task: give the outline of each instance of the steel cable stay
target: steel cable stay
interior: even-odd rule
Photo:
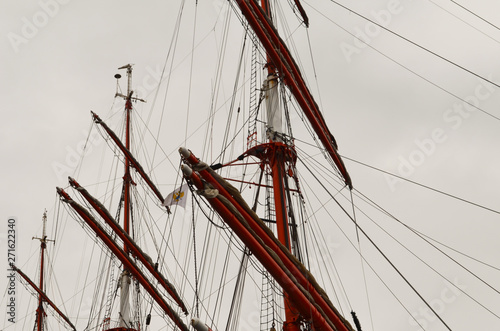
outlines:
[[[228,115],[221,146],[227,146],[221,150],[221,159],[224,159],[226,150],[229,145],[228,142],[233,114],[234,114],[238,87],[238,82],[240,78],[245,50],[246,49],[247,33],[242,42],[240,54],[238,60],[236,72],[233,85],[233,91],[230,98],[230,103],[228,109]],[[228,43],[227,35],[229,31],[229,14],[225,20],[222,41],[220,47],[220,52],[218,62],[217,73],[214,84],[214,88],[212,96],[211,113],[215,104],[217,104],[217,100],[222,82],[221,77],[225,62],[227,42]],[[207,150],[202,150],[203,156],[208,155],[208,152],[213,150],[213,146],[209,146]],[[211,142],[213,138],[213,116],[211,123],[210,130]],[[238,107],[237,116],[239,116],[240,107]]]
[[[423,238],[428,236],[426,236],[407,225],[360,192],[354,188],[354,193],[362,199],[387,216],[396,221],[420,238],[430,246],[437,250],[448,259],[473,276],[495,292],[500,294],[499,290],[495,288],[463,265],[433,244],[429,239]],[[367,214],[357,207],[356,208],[361,212],[378,227],[400,245],[404,247],[408,252],[414,256],[448,283],[455,287],[458,290],[463,293],[473,301],[491,314],[500,319],[500,317],[469,294],[458,287],[455,284],[424,261],[397,239],[386,231]],[[498,269],[477,259],[470,257],[470,258],[490,267],[498,270]],[[468,255],[453,249],[462,255],[469,257]],[[348,201],[349,201],[348,197],[342,196]],[[438,243],[438,241],[432,240]]]
[[[431,241],[459,254],[469,259],[488,267],[497,271],[500,271],[500,268],[480,260],[463,252],[457,250],[413,228],[401,221],[372,200],[360,192],[355,190],[364,200],[368,202],[375,208],[392,219],[396,221],[422,239],[439,251],[446,256],[448,255],[442,251],[437,247],[431,243]],[[499,290],[493,289],[500,294]],[[465,266],[461,268],[466,269]],[[453,260],[450,256],[450,260]]]
[[[141,163],[151,165],[149,169],[145,170],[146,174],[152,179],[155,184],[161,182],[156,178],[155,167],[153,167],[153,156],[150,155],[147,147],[146,149],[146,141],[145,136],[146,132],[150,133],[151,137],[153,140],[153,144],[155,147],[160,144],[158,140],[158,137],[154,137],[149,129],[144,130],[140,138],[141,139],[133,140],[133,142],[139,141],[135,146],[133,151],[137,151],[135,157],[142,159]],[[146,128],[147,128],[146,124],[143,119],[140,115],[138,111],[134,111],[131,115],[132,115],[133,121],[132,119],[133,126],[136,126],[135,130],[139,131],[139,122],[143,123]],[[155,202],[155,197],[150,200]],[[150,192],[145,191],[149,195]],[[139,179],[143,180],[140,176]],[[138,154],[140,151],[141,155]]]
[[[327,262],[331,263],[334,273],[342,291],[342,298],[347,304],[352,311],[352,305],[350,301],[345,288],[343,279],[340,274],[333,258],[331,250],[329,248],[331,240],[326,240],[324,232],[320,227],[320,223],[316,214],[323,208],[328,215],[330,220],[332,220],[344,235],[347,239],[348,237],[343,228],[338,223],[336,219],[325,206],[328,202],[332,200],[331,197],[327,202],[322,202],[315,189],[312,188],[309,181],[303,179],[302,182],[308,190],[302,192],[308,201],[312,201],[308,195],[310,191],[316,200],[321,202],[321,205],[315,210],[310,212],[304,220],[303,222],[307,227],[309,236],[315,245],[311,246],[318,249],[311,249],[313,254],[314,252],[319,266]],[[339,309],[342,309],[341,299],[337,292],[336,287],[333,283],[333,278],[329,273],[326,278],[330,282],[330,286],[333,290],[339,304]],[[323,269],[320,269],[319,271],[325,285],[326,283],[323,274]],[[342,188],[332,195],[335,196],[340,193]],[[322,240],[323,246],[318,240],[318,236]]]
[[[421,258],[400,241],[383,228],[376,222],[367,214],[358,208],[358,210],[374,224],[385,233],[392,239],[427,267],[456,289],[457,290],[464,294],[470,299],[497,318],[500,319],[500,317],[491,310],[482,304],[468,293],[455,284],[445,276]],[[448,255],[441,251],[439,251],[443,254],[449,259],[460,266],[462,268],[497,293],[500,294],[500,292],[482,279],[478,276],[470,271],[470,270]],[[404,226],[408,228],[399,220],[395,219]],[[426,242],[435,248],[432,244],[427,241]]]
[[[346,316],[343,306],[341,303],[343,298],[351,310],[353,308],[347,295],[345,287],[341,277],[338,271],[337,265],[334,261],[330,251],[328,248],[328,244],[324,237],[323,232],[319,228],[318,222],[313,215],[314,219],[311,219],[306,223],[308,231],[308,235],[311,239],[311,242],[315,244],[316,249],[310,249],[310,260],[314,257],[314,261],[318,267],[325,264],[330,263],[334,272],[335,277],[339,284],[342,292],[342,299],[337,291],[337,286],[334,286],[334,278],[329,274],[327,268],[327,274],[325,278],[323,268],[316,268],[322,283],[326,285],[328,284],[333,291],[333,295],[337,302],[339,309],[344,316]],[[318,240],[318,236],[322,240],[320,244]],[[317,229],[313,229],[314,225],[316,225]],[[326,248],[324,251],[320,248]],[[324,280],[328,280],[328,282]]]
[[[226,281],[229,269],[229,261],[230,253],[232,252],[231,248],[233,239],[235,240],[233,233],[231,233],[229,244],[227,246],[225,254],[224,262],[222,270],[222,276],[219,281],[218,287],[216,282],[212,283],[218,288],[216,298],[213,310],[213,314],[216,324],[216,325],[220,325],[219,320],[222,309],[222,299],[226,286],[221,285],[227,283]]]
[[[453,0],[448,0],[453,3],[467,12],[478,18],[484,22],[497,29],[498,30],[500,30],[500,28],[489,21],[485,19],[479,15],[470,10],[464,6]]]
[[[216,38],[214,38],[218,52],[213,82],[212,80],[209,114],[208,114],[205,137],[208,137],[203,144],[202,151],[203,155],[208,155],[214,151],[213,147],[214,131],[214,122],[216,113],[220,110],[225,108],[226,104],[230,102],[228,111],[229,113],[229,118],[226,123],[226,127],[224,131],[223,141],[227,140],[228,132],[230,125],[237,93],[235,92],[238,90],[237,85],[241,71],[241,65],[246,43],[246,36],[243,40],[241,48],[241,53],[238,64],[236,77],[234,80],[234,91],[218,109],[216,107],[221,90],[222,80],[221,78],[225,62],[226,51],[228,43],[228,36],[230,29],[230,13],[228,10],[222,21],[222,24],[220,41]],[[224,148],[221,153],[221,154],[225,152]]]
[[[366,21],[371,23],[392,34],[418,48],[425,51],[430,54],[470,74],[498,88],[500,88],[499,84],[470,70],[459,64],[450,60],[443,56],[405,37],[398,33],[391,30],[379,23],[351,9],[346,6],[341,4],[337,1],[333,0],[329,0],[329,1],[363,19]]]
[[[327,284],[327,280],[333,292],[334,296],[339,304],[339,308],[343,316],[346,316],[340,303],[340,297],[335,286],[333,284],[333,277],[328,268],[323,268],[319,267],[326,263],[325,256],[328,256],[329,261],[332,265],[333,271],[337,278],[341,287],[344,300],[347,300],[348,306],[351,307],[349,299],[346,295],[344,286],[336,265],[331,255],[329,248],[329,243],[325,237],[324,232],[320,229],[318,220],[316,218],[316,211],[313,211],[311,214],[302,218],[302,224],[307,231],[307,236],[302,239],[307,240],[308,236],[313,244],[308,250],[307,258],[309,262],[312,258],[318,267],[315,273],[321,280],[322,284]],[[301,181],[318,200],[320,200],[313,189],[312,189],[307,180],[302,179]],[[306,195],[305,197],[307,200],[307,192],[300,192]],[[324,205],[317,208],[322,209]]]
[[[217,268],[217,257],[219,253],[217,249],[219,246],[220,241],[223,236],[221,236],[219,230],[210,227],[210,232],[206,233],[204,240],[204,252],[202,268],[202,272],[200,275],[200,279],[205,280],[200,283],[202,290],[201,295],[204,299],[201,301],[206,302],[207,309],[206,314],[209,318],[211,327],[217,328],[218,322],[218,318],[215,313],[217,310],[217,303],[211,303],[214,297],[216,302],[217,302],[221,290],[220,286],[215,286],[214,282],[215,276],[210,277],[206,277],[206,275],[214,275]],[[221,281],[224,277],[224,270],[222,270],[220,274]],[[224,287],[229,283],[224,283]]]
[[[397,243],[417,259],[438,275],[448,283],[464,294],[483,308],[498,318],[500,317],[494,313],[489,309],[483,305],[469,294],[454,284],[442,274],[426,262],[411,250],[399,240],[392,235],[379,224],[371,217],[365,212],[357,206],[355,208],[360,212],[367,218],[375,225]],[[484,284],[489,287],[494,291],[500,294],[500,292],[482,279],[476,275],[470,270],[451,257],[447,254],[441,251],[431,243],[423,238],[422,238],[426,243],[433,247],[437,249],[446,257],[466,271],[471,274],[480,281]],[[395,220],[406,228],[420,237],[421,234],[406,225],[398,219],[391,215],[360,192],[357,190],[353,190],[362,196],[359,197],[365,201],[369,201],[373,206],[386,215]],[[347,201],[348,197],[343,196]]]
[[[169,69],[167,83],[166,81],[165,91],[168,91],[170,86],[170,79],[172,76],[173,70],[174,60],[176,53],[177,45],[183,13],[183,9],[185,4],[185,0],[183,0],[179,8],[171,38],[167,53],[165,57],[164,63],[158,84],[158,86],[155,90],[155,94],[153,98],[150,112],[144,130],[149,130],[149,125],[152,114],[155,107],[160,87],[164,79],[165,71],[170,58],[170,65]],[[158,128],[157,133],[154,137],[159,137],[165,114],[168,93],[165,94],[162,106],[160,118],[158,124]],[[167,155],[163,150],[159,144],[156,144],[154,149],[151,163],[150,167],[154,169],[153,163],[155,159],[157,146],[163,151],[164,155]],[[172,166],[174,164],[169,160]]]
[[[474,26],[458,16],[452,13],[448,10],[442,6],[436,3],[436,2],[432,0],[428,1],[433,4],[437,7],[446,12],[450,15],[454,17],[470,27],[475,30],[494,41],[498,43],[500,43],[500,41],[491,36],[485,32]],[[493,26],[490,22],[485,21],[484,19],[480,18],[481,19],[489,24]],[[472,15],[476,16],[475,14]]]
[[[54,272],[53,264],[51,255],[49,250],[46,250],[45,253],[46,260],[48,269],[49,269],[47,273],[47,282],[53,282],[55,286],[54,287],[53,289],[51,286],[51,290],[53,294],[51,296],[52,298],[56,298],[55,294],[56,294],[55,290],[57,290],[58,297],[58,301],[62,303],[60,304],[65,312],[66,316],[67,314],[67,310],[60,288],[59,283]],[[55,245],[55,241],[54,241],[52,246],[54,247]],[[49,290],[45,290],[46,294]]]
[[[74,175],[79,175],[82,168],[83,162],[83,160],[87,153],[87,149],[89,141],[92,131],[92,129],[94,126],[91,119],[91,122],[88,130],[87,131],[88,133],[86,138],[85,141],[82,152],[77,164],[74,169],[73,172]]]
[[[476,109],[494,119],[500,121],[500,117],[495,115],[468,101],[461,97],[457,94],[450,91],[427,78],[399,62],[383,52],[373,46],[346,29],[338,24],[322,13],[318,11],[313,7],[310,7],[314,10],[320,15],[333,24],[342,30],[350,35],[358,41],[362,43],[390,61],[411,73],[421,79],[440,90],[448,94],[456,99],[461,101],[471,107]]]
[[[478,263],[485,266],[500,272],[500,268],[487,263],[469,255],[455,249],[441,242],[437,241],[437,240],[426,235],[412,228],[409,229],[412,231],[414,231],[419,235],[426,238],[430,241],[434,242],[436,244],[446,248],[458,254]]]
[[[432,187],[409,179],[405,177],[396,174],[373,166],[368,164],[354,159],[344,155],[341,155],[343,159],[348,160],[352,162],[380,172],[397,178],[418,186],[448,197],[471,205],[491,212],[496,214],[500,214],[500,210],[496,210],[478,203],[438,189]],[[326,172],[330,172],[330,169],[326,167],[318,162],[314,164],[321,169]],[[309,146],[317,148],[321,150],[322,149],[312,144],[306,142],[302,140],[296,139],[297,142],[300,142]],[[302,150],[296,145],[297,150],[300,151]],[[308,159],[314,160],[313,155]]]
[[[476,261],[495,270],[499,270],[500,269],[493,266],[483,262],[459,251],[443,244],[436,240],[422,233],[407,225],[399,219],[391,214],[373,201],[373,200],[367,197],[359,191],[355,190],[359,194],[361,198],[368,202],[375,208],[404,227],[405,228],[410,231],[447,258],[454,263],[467,272],[473,276],[482,283],[491,289],[498,294],[500,294],[500,291],[487,282],[455,259],[432,243],[430,242],[433,241],[446,247],[460,254]],[[415,255],[409,249],[390,234],[371,218],[367,214],[360,210],[364,215],[368,218],[378,227],[385,232],[392,238],[412,254]],[[465,294],[468,294],[463,291],[457,287],[457,289],[461,291]],[[440,274],[439,275],[443,278],[452,283]],[[468,295],[468,296],[479,304],[481,304],[478,302]],[[423,263],[428,264],[421,260]],[[415,256],[420,260],[416,255]]]
[[[196,0],[195,4],[195,8],[193,22],[193,31],[191,45],[191,54],[189,69],[189,77],[187,97],[186,114],[186,121],[185,132],[184,145],[186,145],[187,141],[188,128],[189,120],[190,109],[191,99],[191,94],[193,74],[193,67],[194,53],[196,32],[198,9],[198,3]]]
[[[411,251],[399,241],[391,235],[387,234],[392,238],[399,244],[402,246],[423,263],[432,270],[437,273],[440,277],[444,279],[449,283],[453,285],[458,290],[463,293],[473,301],[494,316],[500,319],[500,317],[491,310],[482,304],[476,299],[472,297],[472,296],[456,286],[455,284],[442,275]],[[428,244],[439,250],[443,254],[449,259],[458,264],[462,268],[473,275],[473,276],[498,293],[498,291],[489,284],[476,275],[445,253],[440,250],[428,241],[422,238]],[[379,209],[405,226],[403,223],[393,216],[391,215],[379,206],[375,204]],[[379,225],[370,218],[369,218],[367,214],[363,212],[373,223],[380,227]],[[349,200],[348,198],[344,196],[345,200]],[[340,207],[340,205],[336,199],[335,200]],[[358,193],[360,191],[354,190]],[[371,201],[372,205],[375,203]],[[383,228],[382,230],[387,233]],[[417,234],[419,237],[421,236]]]
[[[360,226],[352,217],[342,205],[329,191],[324,184],[305,163],[302,163],[309,173],[314,177],[316,181],[340,208],[348,218],[350,220],[354,223],[356,227],[372,245],[381,255],[384,259],[410,288],[422,301],[441,322],[447,329],[451,331],[451,329],[448,325],[429,303],[420,293],[401,272],[388,257],[373,240]],[[342,231],[346,237],[351,243],[354,247],[354,245],[346,235],[346,234]],[[366,260],[358,250],[358,252],[365,262]]]
[[[448,197],[471,205],[488,211],[496,214],[500,214],[500,211],[460,197],[432,187],[415,181],[411,180],[407,178],[385,170],[369,165],[360,161],[355,160],[346,156],[342,156],[345,159],[369,168],[380,172],[397,178],[403,180],[407,182],[421,187]]]
[[[358,245],[358,250],[360,253],[360,263],[362,271],[364,286],[368,309],[372,330],[375,330],[373,320],[372,308],[371,305],[366,276],[365,268],[362,256],[363,256],[359,234],[358,227],[358,223],[356,215],[356,209],[353,197],[352,190],[349,190],[350,195],[350,199],[352,210],[352,219],[354,220],[356,231],[356,237]],[[358,329],[358,331],[361,331],[360,323],[353,309],[351,307],[351,314],[353,318],[354,322]]]

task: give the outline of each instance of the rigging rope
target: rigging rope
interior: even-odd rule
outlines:
[[[191,96],[192,82],[194,63],[194,57],[195,39],[196,35],[197,17],[198,7],[198,3],[196,0],[194,17],[193,24],[193,30],[191,50],[190,72],[189,75],[188,93],[187,100],[186,119],[185,134],[184,145],[186,145],[189,120],[190,108]]]
[[[440,244],[458,253],[476,261],[499,271],[500,269],[483,262],[479,260],[462,253],[431,238],[422,234],[414,229],[408,226],[392,215],[384,209],[369,198],[357,190],[354,191],[359,194],[365,199],[369,201],[370,204],[391,218],[395,220],[419,237],[423,240],[428,244],[466,271],[497,293],[500,293],[500,292],[475,274],[429,241],[431,240]],[[415,254],[404,245],[382,228],[372,219],[365,213],[363,212],[364,215],[385,232],[389,236],[408,251],[414,256],[442,278],[468,297],[484,309],[499,319],[500,317],[485,306],[479,302],[470,295],[454,284],[444,276],[437,271],[424,261]],[[423,238],[425,236],[430,240]],[[345,198],[348,200],[346,196]]]
[[[464,198],[459,197],[431,187],[411,180],[409,179],[395,174],[381,169],[353,159],[342,155],[342,158],[346,159],[353,162],[367,167],[392,176],[405,181],[441,194],[449,197],[466,203],[488,211],[498,214],[500,214],[500,211],[487,207],[471,201]]]
[[[448,330],[452,331],[450,327],[447,324],[442,318],[420,293],[409,281],[401,272],[392,262],[388,257],[378,246],[364,230],[356,223],[352,217],[338,201],[329,191],[325,186],[309,168],[304,163],[304,165],[309,172],[323,188],[327,194],[331,197],[351,221],[355,223],[357,227],[369,241],[373,246],[397,273],[413,291],[441,322]]]
[[[196,236],[195,217],[194,208],[192,208],[192,220],[193,242],[193,250],[194,262],[193,260],[194,266],[195,287],[195,291],[196,313],[196,317],[200,318],[199,317],[199,301],[198,282],[198,278],[197,261],[196,240]],[[194,206],[194,202],[193,193],[192,196],[192,206]]]
[[[377,22],[345,6],[334,0],[329,1],[348,11],[379,27],[388,32],[413,45],[427,52],[456,67],[465,71],[474,76],[499,88],[500,88],[499,84],[494,82],[489,79],[478,74],[468,69],[463,66],[456,63],[417,43],[391,30]]]
[[[362,213],[369,219],[378,227],[396,242],[421,262],[438,275],[448,283],[450,284],[480,306],[493,315],[498,318],[500,318],[500,316],[496,314],[466,292],[461,288],[448,279],[434,268],[418,256],[411,250],[405,245],[398,240],[384,229],[365,213]],[[436,249],[445,256],[468,272],[473,276],[497,293],[500,294],[500,292],[464,266],[447,254],[440,250],[434,245],[429,242],[425,239],[421,238],[434,248]],[[413,229],[409,227],[393,216],[364,195],[358,191],[357,192],[367,199],[381,210],[391,218],[395,220],[402,225],[408,229],[416,234]]]
[[[172,51],[172,59],[170,64],[169,73],[166,85],[166,91],[168,91],[170,84],[170,80],[172,76],[174,58],[175,56],[180,28],[181,19],[183,14],[183,9],[185,4],[185,0],[183,0],[180,6],[172,37],[162,70],[159,83],[158,88],[154,97],[151,109],[153,109],[156,102],[156,99],[159,91],[159,87],[162,82],[165,71],[171,51]],[[161,129],[165,112],[168,93],[165,93],[157,132],[156,137],[158,137]],[[156,154],[156,148],[161,145],[157,144],[156,143],[152,158],[151,168],[153,168],[153,164]],[[149,125],[150,116],[147,122]],[[146,129],[150,126],[146,125]],[[163,155],[166,155],[165,151]],[[152,113],[151,111],[150,117]]]
[[[436,6],[444,11],[445,11],[450,15],[454,17],[470,27],[479,32],[485,36],[489,38],[498,43],[500,43],[500,41],[496,39],[477,28],[472,25],[456,15],[447,10],[443,7],[435,2],[436,1],[429,0],[429,2],[430,2]],[[487,22],[488,23],[491,25],[491,23]],[[472,14],[476,16],[476,15],[472,13]]]
[[[470,106],[491,117],[495,119],[500,121],[500,117],[494,115],[486,111],[452,92],[447,90],[443,87],[435,83],[421,75],[399,62],[385,54],[370,44],[365,42],[365,41],[349,31],[332,20],[323,13],[318,11],[314,8],[313,8],[318,14],[322,16],[333,24],[352,36],[365,45],[389,60],[413,74],[423,80],[442,91],[448,94]]]
[[[360,262],[362,270],[365,292],[367,299],[368,308],[371,324],[372,330],[375,330],[373,322],[373,318],[368,287],[366,278],[366,274],[363,259],[363,255],[360,242],[358,226],[356,214],[355,210],[356,210],[354,203],[353,197],[352,190],[349,190],[353,216],[352,216],[355,224],[359,255],[360,255]],[[361,327],[358,319],[354,311],[352,309],[351,313],[355,324],[359,331],[361,331]]]
[[[476,14],[462,5],[456,2],[457,1],[450,0],[450,2],[451,2],[463,9],[471,14],[476,17],[493,27],[497,29],[498,30],[500,30],[500,28],[482,17]]]

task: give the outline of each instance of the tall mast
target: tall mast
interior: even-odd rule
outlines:
[[[129,292],[131,279],[130,276],[130,271],[125,267],[120,277],[120,306],[119,317],[120,319],[119,326],[125,328],[130,327],[130,309]],[[125,99],[125,114],[126,118],[125,137],[125,146],[127,150],[130,150],[130,134],[131,122],[132,100],[143,100],[132,97],[133,93],[131,85],[132,85],[132,64],[126,64],[118,69],[127,69],[127,91],[126,95],[119,93],[115,94]],[[125,161],[123,183],[124,218],[124,223],[123,228],[126,234],[130,235],[131,202],[130,197],[130,186],[132,182],[130,172],[130,161],[128,157],[125,157]],[[126,243],[124,245],[124,250],[127,254],[129,250]],[[114,75],[117,79],[121,77],[120,75]]]
[[[45,210],[42,219],[43,225],[42,234],[41,238],[34,237],[31,239],[36,239],[40,241],[41,245],[40,254],[41,254],[40,265],[39,288],[43,293],[44,289],[44,254],[46,247],[46,243],[49,241],[55,241],[47,239],[46,232],[46,227],[47,215]],[[43,301],[44,303],[43,297],[41,293],[39,293],[38,300],[38,306],[36,311],[37,313],[36,321],[37,331],[43,331],[43,317],[45,314],[43,307]]]
[[[270,56],[267,52],[267,65],[268,76],[264,84],[267,120],[266,130],[269,141],[270,152],[267,159],[263,161],[268,163],[271,168],[271,172],[273,183],[274,201],[276,217],[277,233],[279,241],[285,246],[288,251],[291,251],[289,220],[287,209],[286,190],[284,179],[286,166],[291,160],[288,156],[294,153],[291,147],[283,142],[282,121],[282,111],[279,100],[278,82],[276,70]],[[300,330],[300,314],[290,299],[288,294],[284,291],[284,297],[285,319],[283,326],[283,331],[296,331]],[[261,6],[272,23],[272,19],[269,0],[261,0]]]
[[[130,118],[132,107],[132,97],[133,91],[131,90],[132,76],[132,65],[128,64],[119,68],[120,69],[127,69],[127,91],[126,95],[118,94],[116,95],[122,97],[126,100],[125,107],[126,122],[125,135],[126,133],[125,142],[125,147],[130,151]],[[123,176],[124,184],[124,224],[123,228],[127,234],[130,234],[130,185],[131,181],[130,172],[130,163],[129,159],[125,156],[124,178]],[[127,250],[126,244],[124,248],[126,252]]]

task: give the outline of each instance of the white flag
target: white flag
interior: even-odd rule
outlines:
[[[175,190],[166,197],[162,205],[170,207],[168,206],[176,205],[185,208],[187,199],[187,194],[189,191],[188,185],[184,184],[177,190]]]

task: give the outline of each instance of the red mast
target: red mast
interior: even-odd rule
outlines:
[[[48,240],[46,234],[46,226],[47,216],[45,210],[42,219],[43,224],[42,237],[40,238],[35,237],[31,238],[40,240],[41,244],[40,255],[41,253],[40,265],[39,288],[41,292],[44,292],[44,254],[46,247],[46,242],[54,240]],[[37,331],[43,331],[43,319],[45,314],[43,306],[44,298],[42,293],[39,293],[38,300],[38,306],[36,311],[37,313],[36,321]]]
[[[119,315],[120,321],[118,330],[130,327],[130,311],[129,292],[131,280],[130,271],[125,266],[120,278],[120,308]],[[126,126],[125,129],[125,148],[130,151],[130,132],[131,122],[132,100],[136,100],[145,101],[131,96],[134,94],[131,88],[132,78],[132,64],[127,64],[118,69],[127,69],[127,91],[126,95],[119,93],[115,94],[125,99]],[[132,182],[130,171],[130,161],[128,157],[125,157],[125,161],[123,183],[124,218],[124,223],[123,228],[126,234],[130,235],[131,208],[130,191],[130,186]],[[129,252],[129,248],[125,242],[124,244],[124,250],[127,255]],[[116,75],[115,78],[120,78],[120,75]]]
[[[274,200],[276,217],[277,233],[279,241],[285,246],[288,251],[291,251],[289,228],[285,187],[283,180],[284,180],[286,163],[291,161],[287,156],[294,153],[288,145],[282,142],[282,111],[279,106],[279,98],[276,71],[268,52],[267,59],[268,78],[265,83],[267,115],[267,134],[269,138],[269,153],[260,160],[270,166],[273,183]],[[283,326],[283,331],[300,331],[300,314],[290,299],[286,291],[283,291],[284,297],[285,320]],[[272,22],[271,12],[268,0],[262,0],[261,5],[263,10],[268,17],[268,19]]]
[[[119,68],[120,69],[127,69],[127,76],[128,80],[127,87],[127,95],[118,95],[123,97],[126,101],[125,107],[126,117],[126,126],[125,130],[126,134],[125,143],[125,147],[130,151],[130,115],[132,108],[132,97],[133,91],[131,90],[132,72],[132,66],[128,64]],[[130,170],[130,163],[129,159],[125,156],[125,161],[124,178],[123,176],[124,184],[124,229],[127,234],[130,234],[130,188],[131,181]],[[124,251],[128,251],[125,243]]]

